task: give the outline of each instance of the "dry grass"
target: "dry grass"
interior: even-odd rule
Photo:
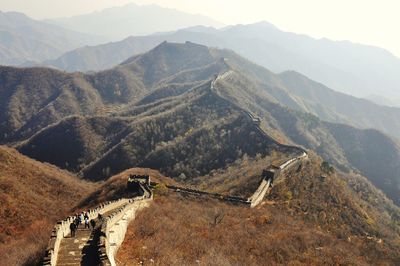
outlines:
[[[231,195],[231,196],[250,197],[258,187],[262,179],[262,171],[272,164],[278,164],[283,160],[288,159],[288,154],[278,153],[274,151],[268,156],[262,156],[259,154],[252,158],[246,155],[234,162],[224,169],[213,170],[209,175],[201,176],[188,181],[192,186],[201,190]]]
[[[137,265],[141,262],[146,265],[311,265],[400,265],[400,248],[399,235],[394,231],[390,231],[392,237],[370,222],[367,217],[378,222],[379,218],[356,198],[346,184],[333,175],[324,179],[320,178],[318,163],[309,163],[301,173],[293,174],[277,183],[272,194],[268,196],[266,203],[254,209],[226,204],[210,200],[199,200],[192,197],[184,197],[166,192],[158,193],[151,207],[140,212],[129,228],[125,241],[119,251],[117,258],[121,265]]]
[[[57,168],[46,164],[41,163],[23,156],[16,151],[12,149],[0,146],[0,199],[1,203],[0,208],[0,254],[2,254],[0,265],[21,265],[28,260],[34,262],[42,256],[42,251],[48,241],[51,230],[56,221],[63,218],[68,215],[71,208],[77,204],[96,188],[94,184],[82,181],[68,173]]]
[[[94,192],[83,201],[79,204],[78,208],[84,208],[93,207],[100,203],[121,198],[122,197],[128,197],[132,196],[129,191],[126,190],[127,186],[127,182],[130,175],[149,175],[152,182],[156,182],[165,184],[176,185],[176,182],[170,178],[166,177],[156,170],[151,169],[147,168],[131,168],[120,173],[110,178],[106,181],[101,184]]]
[[[184,200],[177,196],[168,196],[157,199],[152,207],[143,211],[132,224],[129,230],[125,241],[118,254],[119,265],[138,265],[142,260],[145,264],[168,265],[257,265],[273,264],[308,265],[323,264],[327,265],[346,264],[368,265],[371,261],[368,257],[364,258],[364,252],[371,250],[380,255],[384,254],[383,247],[372,241],[354,238],[350,243],[347,239],[340,239],[310,223],[305,221],[300,217],[293,216],[274,206],[268,205],[261,208],[252,210],[247,208],[230,206],[215,202],[209,201]],[[382,257],[375,262],[390,264],[390,260]]]

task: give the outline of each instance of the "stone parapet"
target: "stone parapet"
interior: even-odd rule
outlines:
[[[119,208],[114,212],[106,217],[102,225],[101,230],[100,242],[99,244],[100,248],[99,252],[100,252],[101,265],[106,266],[115,266],[115,256],[120,246],[124,240],[127,229],[130,222],[135,218],[136,212],[146,207],[148,207],[153,197],[147,197],[143,196],[132,199],[125,205]]]
[[[71,233],[70,228],[70,224],[75,220],[76,216],[70,216],[65,219],[59,222],[55,225],[51,234],[51,237],[48,243],[42,265],[48,265],[55,266],[57,263],[58,254],[60,245],[62,239],[67,236]],[[99,214],[103,214],[126,204],[129,202],[129,199],[118,199],[120,200],[110,201],[103,203],[97,207],[88,211],[89,219],[93,219],[97,218]]]

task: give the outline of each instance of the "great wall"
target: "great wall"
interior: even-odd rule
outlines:
[[[217,193],[213,193],[199,190],[188,188],[178,186],[166,185],[166,188],[175,192],[190,195],[215,199],[226,202],[231,203],[248,205],[252,208],[260,204],[263,200],[269,189],[272,185],[273,181],[280,177],[282,174],[286,174],[290,169],[297,169],[296,167],[301,167],[301,162],[307,158],[307,154],[305,153],[282,163],[279,167],[271,166],[264,170],[262,176],[261,182],[256,190],[253,195],[248,198],[244,198],[235,196],[231,196]]]
[[[131,199],[121,199],[104,203],[94,209],[88,211],[89,219],[96,219],[100,213],[105,217],[98,228],[95,232],[86,231],[86,235],[77,235],[83,240],[83,244],[78,239],[69,237],[71,233],[69,226],[74,220],[74,216],[69,217],[64,220],[57,223],[53,230],[43,263],[43,265],[59,266],[66,265],[94,265],[92,264],[86,264],[84,261],[97,262],[97,265],[112,266],[116,265],[115,260],[115,256],[119,247],[123,241],[130,221],[134,219],[137,211],[149,206],[153,198],[153,194],[150,187],[157,183],[150,183],[150,179],[147,175],[146,181],[138,179],[128,179],[128,186],[134,186],[138,188],[142,191],[142,195]],[[290,171],[291,170],[301,166],[301,162],[308,158],[306,153],[299,156],[288,160],[277,167],[273,166],[266,169],[263,173],[262,179],[259,186],[252,196],[246,199],[240,197],[230,196],[170,185],[166,185],[167,188],[178,193],[188,194],[197,197],[203,197],[216,199],[230,203],[237,204],[243,204],[253,208],[260,204],[264,198],[274,180]],[[85,254],[84,248],[91,245],[94,250],[91,254]],[[71,243],[68,249],[68,242]]]
[[[152,183],[149,176],[136,176],[128,179],[128,189],[139,191],[141,195],[133,198],[123,198],[115,201],[111,201],[104,203],[97,207],[88,211],[89,219],[94,219],[98,224],[95,230],[78,231],[78,237],[80,239],[69,237],[71,233],[70,224],[75,220],[76,216],[71,216],[57,223],[52,232],[42,265],[51,266],[60,265],[97,265],[112,266],[116,265],[115,256],[124,239],[130,221],[134,219],[137,211],[149,206],[153,198],[151,187],[157,183]],[[246,110],[226,99],[218,93],[215,87],[216,81],[230,74],[227,72],[222,75],[218,75],[211,82],[210,89],[222,99],[233,105],[247,115],[252,121],[258,131],[262,134],[275,142],[275,144],[288,150],[296,151],[296,155],[290,159],[277,166],[270,166],[265,169],[262,174],[262,178],[258,187],[254,193],[249,198],[245,198],[214,193],[188,188],[169,185],[165,185],[169,190],[197,197],[203,197],[215,199],[235,204],[243,204],[252,208],[260,204],[276,179],[279,178],[293,170],[297,170],[302,167],[302,162],[308,158],[308,154],[303,148],[294,146],[280,144],[265,133],[260,126],[261,120]],[[100,221],[98,218],[100,213],[104,218]]]
[[[43,260],[43,265],[93,265],[93,262],[97,262],[96,265],[116,265],[114,257],[125,236],[126,231],[130,221],[134,218],[137,211],[148,206],[153,197],[153,194],[146,184],[140,184],[144,189],[143,195],[129,199],[125,198],[114,201],[107,202],[93,209],[87,211],[90,220],[95,220],[98,224],[95,230],[78,230],[77,237],[70,237],[71,233],[70,224],[74,222],[76,216],[71,216],[57,223],[54,228]],[[98,218],[100,213],[103,217],[101,221]]]

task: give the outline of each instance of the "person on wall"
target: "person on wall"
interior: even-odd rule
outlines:
[[[71,237],[75,237],[76,233],[76,231],[77,227],[75,222],[72,222],[70,225]]]
[[[89,222],[89,218],[86,216],[84,219],[84,228],[87,229],[85,228],[90,229]]]
[[[90,223],[92,227],[92,230],[96,229],[95,228],[96,223],[94,219],[93,219],[89,221],[91,222]]]
[[[76,229],[78,228],[81,223],[80,216],[79,214],[78,216],[76,216],[74,223],[75,223]]]

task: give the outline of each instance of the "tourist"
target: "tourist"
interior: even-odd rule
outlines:
[[[73,221],[70,225],[71,237],[75,237],[76,233],[76,229],[77,229],[76,225]]]
[[[84,223],[85,227],[83,228],[87,229],[86,228],[90,229],[89,224],[89,220],[88,216],[85,216]]]
[[[92,227],[92,230],[96,229],[95,228],[96,223],[94,219],[93,219],[89,221],[91,222],[90,223]]]
[[[81,222],[79,214],[78,217],[77,215],[74,221],[76,228],[78,228],[81,223]]]

